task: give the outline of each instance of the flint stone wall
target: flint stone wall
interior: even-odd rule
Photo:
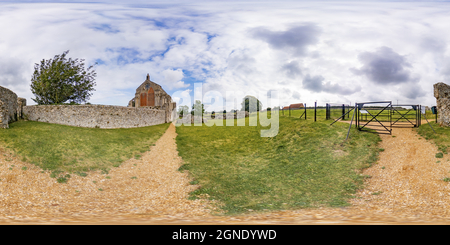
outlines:
[[[26,99],[20,98],[13,92],[10,90],[1,86],[0,87],[0,128],[9,128],[9,123],[16,121],[20,118],[22,118],[22,105],[26,105]]]
[[[176,123],[179,124],[187,124],[191,123],[191,124],[195,123],[204,122],[202,123],[208,122],[208,119],[227,119],[227,114],[217,113],[214,115],[204,115],[203,119],[199,116],[193,116],[190,114],[185,115],[182,119],[177,119]],[[246,111],[239,111],[235,114],[233,114],[229,115],[231,120],[232,119],[238,119],[242,118],[249,117],[249,113]]]
[[[235,115],[234,113],[228,116],[231,116],[230,120],[231,119],[238,119],[246,117],[250,116],[248,115],[250,114],[246,111],[237,111]],[[220,113],[217,113],[211,117],[214,119],[228,119],[227,114]]]
[[[166,123],[166,112],[167,111],[143,107],[138,108],[107,105],[35,105],[31,106],[24,106],[23,111],[28,120],[58,124],[81,127],[94,128],[130,128],[150,126]]]
[[[177,120],[176,123],[179,124],[188,124],[199,123],[203,123],[207,122],[207,119],[199,116],[192,116],[191,114],[187,114],[182,118]],[[178,117],[179,117],[178,115],[177,119]]]
[[[450,86],[444,83],[437,83],[433,85],[434,89],[434,97],[436,98],[438,115],[437,123],[438,123],[442,126],[450,126]]]
[[[5,103],[0,100],[0,128],[8,128],[8,122],[7,111],[8,113]]]

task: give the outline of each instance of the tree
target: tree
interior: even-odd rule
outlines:
[[[55,55],[54,59],[45,60],[43,59],[39,64],[35,63],[34,72],[31,81],[31,91],[37,97],[31,99],[38,104],[59,104],[68,101],[72,103],[79,103],[88,101],[92,95],[92,91],[95,91],[94,87],[96,84],[94,80],[96,76],[95,70],[92,69],[93,65],[89,67],[85,70],[84,65],[84,59],[79,60],[77,59],[65,58],[70,51],[68,50],[59,55]]]
[[[181,116],[185,115],[184,114],[184,113],[188,113],[189,111],[189,106],[187,105],[183,105],[185,106],[180,106],[178,110],[178,114]]]
[[[202,115],[205,113],[204,104],[202,104],[200,100],[196,100],[192,107],[192,112],[191,110],[192,115],[204,116]]]
[[[253,96],[245,96],[242,101],[241,106],[242,106],[241,111],[246,111],[250,113],[252,112],[259,111],[262,109],[262,104],[258,99]]]

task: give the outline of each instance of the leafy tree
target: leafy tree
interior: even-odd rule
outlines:
[[[251,112],[260,111],[261,108],[262,110],[262,104],[258,99],[253,96],[245,96],[242,101],[241,106],[242,106],[241,111],[246,111],[250,113]]]
[[[196,100],[195,103],[196,104],[193,104],[191,113],[192,115],[196,115],[203,116],[204,112],[205,114],[204,104],[202,104],[200,100]]]
[[[35,63],[34,72],[31,81],[31,91],[37,97],[32,99],[34,101],[38,104],[59,104],[68,101],[71,103],[79,103],[88,101],[94,90],[96,73],[92,65],[85,70],[84,65],[84,59],[79,60],[77,59],[65,58],[69,52],[68,50],[59,55],[55,55],[54,59],[45,60],[43,59],[39,64]]]
[[[185,115],[184,114],[184,113],[188,113],[189,111],[189,106],[185,105],[184,106],[180,106],[178,110],[178,114],[181,116]]]

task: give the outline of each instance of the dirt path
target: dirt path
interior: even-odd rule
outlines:
[[[73,176],[67,184],[59,184],[46,173],[40,173],[39,169],[25,163],[0,155],[0,224],[22,223],[69,224],[223,224],[421,224],[425,223],[440,224],[450,224],[450,183],[441,180],[446,177],[450,177],[450,161],[448,156],[436,158],[437,148],[431,143],[423,139],[412,129],[394,129],[392,135],[382,135],[380,159],[378,163],[363,172],[371,176],[366,183],[366,188],[357,193],[350,207],[340,208],[324,208],[308,210],[285,211],[230,217],[218,217],[210,214],[212,205],[204,201],[191,201],[186,199],[189,192],[197,187],[190,185],[188,176],[176,170],[182,163],[177,154],[175,140],[175,128],[172,124],[168,130],[150,151],[139,160],[132,159],[110,172],[110,180],[99,174],[91,174],[87,177]],[[22,166],[28,166],[27,171],[21,170]]]

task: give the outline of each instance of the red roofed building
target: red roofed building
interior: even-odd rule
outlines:
[[[303,103],[299,103],[295,104],[291,104],[290,106],[287,106],[283,107],[283,110],[296,109],[304,108],[304,107]]]

